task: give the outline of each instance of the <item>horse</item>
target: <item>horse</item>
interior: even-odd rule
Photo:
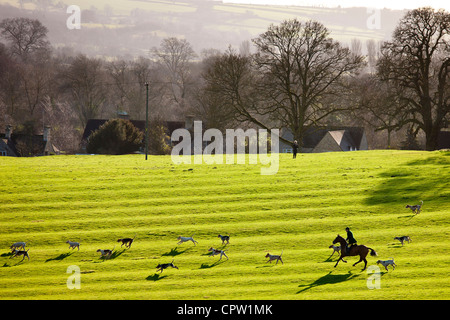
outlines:
[[[360,256],[360,260],[354,264],[352,265],[354,266],[359,263],[359,262],[364,261],[365,264],[363,269],[361,270],[363,271],[366,269],[367,263],[366,257],[369,252],[369,250],[371,251],[370,255],[373,256],[377,256],[377,254],[375,250],[371,248],[367,247],[363,245],[355,245],[351,247],[350,252],[347,252],[347,243],[345,239],[339,235],[338,234],[336,238],[333,242],[333,244],[340,243],[341,249],[341,254],[339,258],[334,267],[336,267],[338,264],[340,260],[346,262],[343,258],[343,257],[348,256],[355,256],[359,255]]]

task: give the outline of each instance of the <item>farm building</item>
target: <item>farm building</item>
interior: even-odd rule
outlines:
[[[364,128],[360,127],[327,127],[325,128],[309,128],[304,135],[300,152],[307,153],[314,153],[340,151],[345,151],[368,150],[368,145],[365,133]],[[292,153],[292,146],[280,140],[280,153]],[[288,129],[281,129],[281,136],[288,140],[293,140],[293,133]]]
[[[0,134],[0,156],[39,156],[59,154],[60,150],[51,142],[51,128],[48,126],[44,127],[43,134],[37,134],[29,135],[21,133],[13,133],[12,126],[8,125],[4,134]]]

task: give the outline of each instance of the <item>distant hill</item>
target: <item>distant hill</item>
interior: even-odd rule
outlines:
[[[86,0],[75,1],[71,0],[49,1],[26,0],[18,1],[12,0],[0,6],[0,19],[21,16],[37,18],[49,29],[49,38],[54,47],[71,47],[75,51],[98,56],[116,56],[135,57],[141,55],[146,56],[151,47],[158,46],[163,38],[171,36],[187,39],[198,53],[203,49],[213,48],[223,50],[230,45],[236,48],[244,41],[249,41],[265,31],[270,24],[277,24],[284,20],[295,18],[302,20],[318,20],[328,27],[331,32],[332,37],[342,42],[349,43],[354,38],[360,39],[364,45],[366,39],[383,40],[389,39],[400,18],[404,15],[405,11],[385,9],[373,12],[364,7],[352,8],[337,8],[225,4],[220,1],[206,0],[181,0],[177,1],[159,0],[143,0],[139,1],[121,0],[108,1],[100,0],[94,2]],[[69,30],[66,26],[66,21],[70,15],[66,11],[68,6],[75,3],[81,8],[81,30]],[[372,23],[379,16],[379,24],[374,27]]]

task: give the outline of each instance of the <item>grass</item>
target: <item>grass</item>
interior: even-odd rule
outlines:
[[[174,165],[169,156],[151,156],[147,162],[139,155],[115,156],[58,156],[34,158],[0,158],[0,299],[183,299],[188,295],[190,299],[223,299],[225,292],[227,299],[450,299],[449,263],[450,152],[366,151],[340,153],[302,154],[294,161],[290,155],[281,154],[278,174],[262,177],[259,165]],[[368,273],[359,265],[352,267],[357,258],[353,257],[333,268],[337,258],[328,247],[339,232],[343,236],[346,225],[351,227],[358,242],[374,248],[380,256],[368,258],[370,267],[379,259],[395,258],[397,269],[381,270],[381,290],[368,290],[367,285]],[[218,233],[231,235],[230,243],[226,248],[229,261],[208,256],[208,247],[222,248]],[[31,260],[10,259],[9,246],[16,241],[26,241]],[[68,290],[66,269],[73,264],[81,269],[81,289]],[[283,250],[284,265],[267,264],[264,257],[267,252],[278,254]],[[423,213],[414,216],[404,205],[424,201]],[[131,249],[122,249],[116,239],[137,235]],[[100,259],[97,250],[115,247],[113,259],[105,261]],[[157,264],[173,261],[180,269],[167,269],[161,274],[155,272]],[[200,244],[185,243],[177,246],[178,235],[193,236]],[[402,246],[392,238],[409,234],[413,242]],[[80,251],[68,250],[67,240],[82,242]]]

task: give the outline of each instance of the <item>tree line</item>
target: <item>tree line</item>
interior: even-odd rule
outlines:
[[[379,147],[391,147],[390,136],[401,129],[404,134],[405,147],[417,147],[417,135],[424,135],[425,150],[436,150],[439,131],[448,125],[450,114],[450,14],[444,10],[437,10],[427,7],[409,11],[399,22],[391,40],[378,45],[373,41],[367,41],[367,56],[361,53],[361,43],[356,40],[348,47],[333,39],[328,29],[318,21],[287,20],[277,25],[270,25],[266,31],[257,37],[243,43],[239,49],[230,48],[224,52],[209,48],[197,55],[187,40],[170,37],[162,40],[159,47],[150,48],[148,54],[134,59],[108,59],[89,57],[67,48],[53,48],[47,38],[48,29],[37,20],[26,18],[6,19],[0,22],[0,125],[12,124],[15,130],[39,130],[44,124],[52,126],[52,136],[61,149],[74,152],[78,150],[81,134],[87,121],[92,118],[112,118],[119,112],[127,112],[132,119],[145,119],[146,92],[145,83],[149,83],[149,97],[150,115],[153,120],[181,120],[189,116],[202,120],[205,127],[222,129],[240,126],[290,129],[295,139],[300,142],[308,128],[327,125],[363,125],[375,132],[386,132],[386,142]]]

